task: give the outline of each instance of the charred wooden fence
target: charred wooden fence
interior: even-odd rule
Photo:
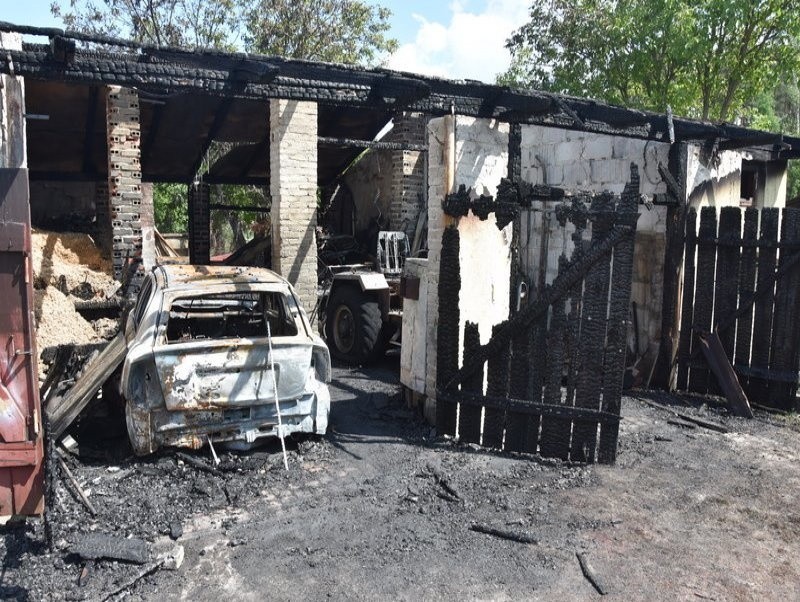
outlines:
[[[558,276],[518,308],[513,304],[509,319],[493,327],[491,339],[481,346],[477,324],[466,322],[463,334],[463,360],[459,369],[460,318],[458,308],[460,281],[458,228],[445,229],[440,270],[437,363],[437,430],[491,448],[580,461],[613,463],[616,454],[633,263],[634,241],[640,196],[638,171],[633,165],[631,179],[621,196],[584,194],[568,197],[558,189],[502,181],[496,202],[486,197],[471,201],[463,190],[445,200],[445,211],[451,215],[465,215],[470,208],[480,217],[496,210],[499,228],[507,224],[522,211],[536,211],[540,201],[555,205],[560,227],[571,229],[574,248],[571,257],[560,255]]]
[[[725,207],[719,213],[712,206],[700,209],[699,228],[695,209],[687,215],[685,246],[684,284],[676,388],[702,394],[720,394],[719,384],[706,362],[696,335],[712,331],[718,334],[724,350],[750,400],[760,404],[786,409],[793,409],[800,364],[800,209],[765,209]]]

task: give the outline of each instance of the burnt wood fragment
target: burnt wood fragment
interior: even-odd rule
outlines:
[[[717,288],[715,297],[714,320],[715,325],[719,325],[723,320],[728,319],[733,315],[737,307],[737,293],[739,278],[739,262],[741,248],[735,245],[741,242],[741,210],[737,207],[725,207],[721,208],[718,239],[728,241],[732,245],[718,248],[717,255],[717,272],[716,276]],[[734,355],[735,328],[729,328],[718,333],[719,338],[728,360],[732,363]]]
[[[487,366],[487,396],[504,397],[508,395],[510,368],[510,356],[509,343],[505,343],[498,352],[489,358]],[[506,417],[505,410],[487,407],[484,413],[483,438],[483,446],[501,449],[503,446],[503,438]],[[503,327],[503,323],[493,326],[492,336]]]
[[[618,244],[613,251],[610,297],[606,338],[605,359],[603,367],[604,377],[602,399],[602,409],[606,412],[619,414],[621,409],[621,399],[625,362],[627,331],[633,267],[634,247],[634,239],[629,239]],[[634,225],[638,218],[639,175],[637,165],[631,164],[631,179],[624,189],[617,207],[617,221]],[[598,461],[604,463],[613,463],[616,458],[618,435],[618,423],[601,425],[599,438]]]
[[[681,329],[679,337],[678,362],[679,360],[676,386],[678,390],[686,390],[688,386],[689,374],[688,362],[694,345],[694,339],[691,327],[693,320],[695,282],[695,268],[697,215],[696,210],[693,208],[688,211],[685,229],[685,243],[683,289],[681,317]]]
[[[462,442],[479,444],[481,439],[481,422],[482,408],[478,406],[461,404],[459,418],[459,437]],[[464,328],[464,343],[463,355],[466,359],[481,345],[478,324],[467,321]],[[476,372],[463,382],[461,389],[464,392],[479,394],[483,393],[484,372],[481,370]]]

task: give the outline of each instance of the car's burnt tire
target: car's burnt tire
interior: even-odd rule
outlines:
[[[326,307],[325,335],[331,354],[335,358],[348,363],[366,363],[380,357],[384,354],[386,347],[380,308],[378,302],[375,298],[355,287],[343,286],[334,291]]]

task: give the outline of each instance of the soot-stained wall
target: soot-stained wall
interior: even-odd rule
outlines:
[[[667,191],[658,171],[658,163],[668,164],[669,144],[635,139],[537,126],[522,126],[522,180],[556,186],[572,191],[611,192],[620,194],[629,178],[631,162],[638,166],[641,176],[641,193],[651,198]],[[640,352],[644,352],[649,342],[657,340],[660,335],[667,207],[640,205],[640,215],[637,227],[632,289],[632,300],[636,303],[640,333]],[[542,212],[525,213],[522,220],[521,253],[522,268],[537,286],[542,280],[550,284],[557,274],[559,256],[563,253],[571,256],[573,244],[571,237],[574,228],[570,223],[563,229],[558,223],[552,210],[556,203],[536,205]],[[584,235],[591,237],[590,227]],[[543,242],[546,250],[543,262]]]
[[[463,349],[463,326],[466,321],[478,323],[482,344],[490,339],[492,326],[508,318],[510,265],[511,225],[499,231],[493,213],[485,222],[470,214],[457,221],[460,237],[461,290],[459,300],[461,341],[459,350]],[[484,193],[494,195],[501,178],[507,176],[509,124],[494,120],[455,116],[455,186],[465,185],[478,195]],[[427,358],[426,395],[435,397],[436,369],[436,342],[438,307],[438,275],[442,236],[445,225],[456,222],[443,214],[442,204],[445,194],[446,170],[446,150],[445,117],[430,120],[428,127],[429,138],[428,185],[429,254],[427,274]]]

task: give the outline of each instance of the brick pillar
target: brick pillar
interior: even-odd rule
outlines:
[[[286,278],[294,287],[306,312],[311,313],[317,299],[317,250],[315,236],[317,200],[317,104],[312,102],[276,99],[270,101],[270,193],[272,200],[271,216],[272,226],[272,265],[274,270]]]
[[[153,194],[153,183],[142,183],[142,195],[140,209],[140,215],[142,234],[142,255],[143,265],[146,270],[150,270],[155,265],[156,261],[155,226],[154,217]]]
[[[111,258],[112,252],[112,238],[111,217],[108,181],[99,181],[95,183],[95,221],[94,228],[96,243],[107,256]]]
[[[140,127],[138,94],[136,90],[111,85],[107,89],[107,106],[108,170],[108,185],[112,240],[112,260],[115,279],[122,280],[126,272],[126,265],[129,261],[142,259],[142,229],[141,214],[142,194],[140,152]],[[134,294],[138,289],[143,271],[141,268],[132,281],[129,291]]]
[[[196,182],[189,185],[188,190],[188,242],[190,263],[194,265],[208,265],[210,261],[210,185],[203,182]]]
[[[402,151],[392,151],[392,197],[390,207],[390,227],[395,230],[403,230],[409,237],[409,244],[413,243],[414,233],[425,196],[425,152],[404,150]],[[404,112],[394,117],[394,126],[387,139],[394,142],[422,145],[426,143],[426,117],[420,113]]]

